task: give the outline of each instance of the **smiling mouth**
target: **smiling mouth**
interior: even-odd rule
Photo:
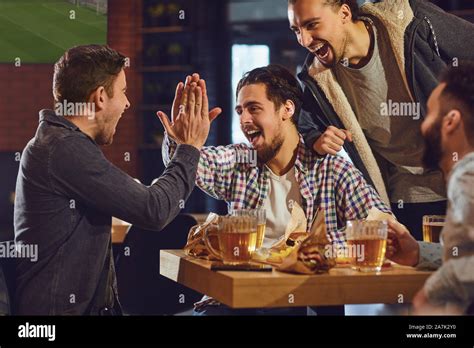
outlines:
[[[254,129],[252,130],[248,130],[244,131],[245,134],[247,138],[254,147],[258,142],[262,136],[262,131],[261,131],[258,129]]]
[[[326,42],[321,42],[312,50],[314,54],[318,57],[318,59],[323,61],[328,58],[330,47],[328,43]]]

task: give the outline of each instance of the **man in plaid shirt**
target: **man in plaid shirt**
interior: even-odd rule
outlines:
[[[318,209],[325,211],[325,219],[329,239],[333,244],[345,241],[344,230],[347,220],[366,218],[370,209],[375,207],[384,212],[391,213],[372,186],[367,184],[363,176],[352,164],[341,157],[329,155],[321,156],[306,147],[296,127],[297,122],[296,118],[300,111],[302,102],[302,91],[295,77],[283,67],[272,65],[255,69],[247,73],[238,84],[236,111],[239,115],[242,130],[251,144],[236,144],[224,146],[211,146],[202,148],[196,179],[197,186],[214,198],[227,201],[229,209],[240,209],[265,208],[267,217],[264,246],[268,247],[284,235],[286,224],[290,221],[292,205],[297,202],[306,213],[308,231],[310,231],[314,216]],[[163,159],[167,166],[179,140],[165,114],[159,111],[158,115],[166,130],[163,146]],[[285,314],[274,310],[234,310],[222,305],[216,314]],[[199,83],[203,94],[203,104],[207,104],[207,97],[204,82],[193,74],[192,83],[187,81],[186,85],[195,85]],[[185,107],[187,97],[181,97],[184,93],[178,85],[173,114],[177,113],[176,103],[181,103],[181,108]],[[208,305],[205,311],[207,315],[212,313],[209,308],[213,301],[205,298],[204,303]],[[189,86],[185,93],[192,93],[193,87]],[[290,314],[302,314],[293,310]]]
[[[296,118],[301,107],[301,91],[298,83],[291,73],[282,67],[271,65],[253,70],[245,75],[238,85],[237,94],[238,104],[235,111],[240,115],[242,129],[253,146],[245,144],[235,144],[224,146],[210,146],[202,148],[196,180],[197,186],[214,198],[227,201],[229,209],[257,208],[264,207],[269,195],[270,179],[273,174],[282,175],[293,169],[301,200],[296,199],[279,203],[290,208],[293,202],[300,201],[306,214],[308,231],[310,230],[314,215],[318,209],[324,210],[329,241],[337,242],[345,240],[343,231],[346,221],[365,218],[371,208],[375,207],[384,212],[390,212],[373,187],[367,184],[362,175],[352,164],[341,157],[332,155],[320,156],[306,147],[295,126]],[[166,166],[169,162],[176,145],[167,132],[163,145],[163,158]],[[280,105],[276,105],[268,95],[274,91],[270,83],[278,83],[276,93],[282,93]],[[274,124],[281,120],[281,124],[277,127],[271,126],[266,129],[265,119]],[[270,105],[269,111],[260,109],[265,108],[265,103]],[[258,91],[264,100],[257,100]],[[273,128],[278,128],[271,139]],[[272,148],[276,142],[278,151]],[[284,228],[279,230],[283,233]],[[284,135],[284,139],[279,138]]]

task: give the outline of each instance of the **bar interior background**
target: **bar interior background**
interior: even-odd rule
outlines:
[[[63,9],[74,9],[78,15],[88,10],[94,17],[91,26],[103,21],[103,41],[131,59],[127,70],[128,94],[131,106],[119,123],[113,145],[102,149],[108,159],[130,175],[147,185],[164,170],[161,154],[163,128],[154,113],[158,110],[170,111],[176,84],[188,74],[198,71],[207,82],[211,106],[221,106],[224,112],[213,125],[207,145],[226,144],[243,140],[238,125],[238,120],[233,109],[235,85],[243,73],[255,67],[275,63],[282,64],[295,73],[300,70],[307,51],[299,46],[288,27],[287,0],[66,0],[45,0],[53,12],[56,5]],[[49,52],[45,37],[56,29],[53,22],[42,26],[43,33],[35,32],[33,17],[41,24],[43,12],[28,12],[28,6],[39,1],[25,0],[2,0],[3,6],[16,6],[23,18],[9,18],[5,12],[0,22],[5,29],[0,34],[0,90],[2,95],[0,105],[0,241],[13,239],[13,214],[14,192],[20,154],[26,144],[33,136],[38,123],[38,110],[53,107],[51,87],[54,63],[67,47],[56,47]],[[38,34],[34,41],[40,48],[38,57],[20,56],[20,66],[14,54],[8,55],[11,39],[27,25],[32,25],[30,35]],[[196,188],[184,209],[184,213],[203,214],[209,212],[226,213],[225,203],[214,200]],[[443,1],[433,1],[447,11],[474,22],[474,2],[459,0]],[[69,47],[87,42],[87,35],[67,38]],[[188,231],[175,231],[185,237]]]

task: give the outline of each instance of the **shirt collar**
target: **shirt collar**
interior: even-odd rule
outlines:
[[[298,145],[298,149],[297,156],[295,161],[295,165],[299,170],[305,174],[313,168],[315,159],[319,156],[315,153],[314,153],[312,149],[307,147],[301,134],[300,135],[300,140]]]
[[[62,126],[73,131],[80,130],[76,125],[69,121],[65,118],[61,116],[59,116],[52,110],[48,109],[44,109],[39,112],[39,123],[43,122],[43,121],[48,123]]]

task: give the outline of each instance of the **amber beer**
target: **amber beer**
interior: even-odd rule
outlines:
[[[255,251],[257,243],[257,232],[255,231],[253,232],[248,232],[238,233],[240,232],[220,233],[218,234],[219,246],[221,253],[223,261],[230,264],[237,263],[248,262],[251,258],[253,252]]]
[[[435,243],[439,243],[440,239],[440,235],[445,223],[445,216],[439,216],[432,215],[428,216],[423,216],[423,241]]]
[[[262,247],[264,239],[266,226],[266,223],[261,224],[260,222],[257,226],[257,236],[256,247],[257,249]]]
[[[256,248],[257,242],[257,218],[254,216],[224,216],[219,218],[218,228],[216,232],[211,235],[217,236],[218,245],[217,249],[211,242],[211,236],[209,230],[205,230],[204,240],[208,249],[212,255],[223,261],[223,263],[233,265],[244,263],[248,263],[251,259],[252,255]]]
[[[231,216],[248,217],[253,217],[257,219],[257,235],[256,250],[262,247],[265,235],[266,225],[266,212],[264,208],[257,208],[255,209],[236,209],[231,212]]]
[[[351,263],[355,268],[363,270],[373,270],[378,271],[382,267],[385,256],[386,248],[386,239],[359,239],[357,240],[353,240],[347,241],[351,251]]]
[[[348,221],[346,229],[348,251],[351,262],[352,268],[356,269],[363,272],[377,272],[381,270],[385,257],[388,230],[387,232],[387,221],[374,221],[356,220],[354,221]]]

